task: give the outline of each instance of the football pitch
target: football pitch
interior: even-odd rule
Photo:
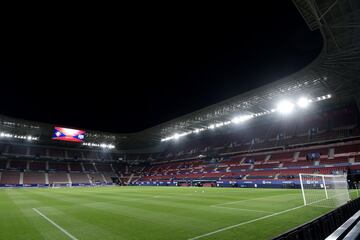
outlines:
[[[232,188],[155,187],[86,187],[78,188],[0,189],[0,239],[9,239],[13,240],[22,239],[40,239],[105,240],[109,239],[124,240],[154,240],[194,240],[198,239],[209,240],[219,239],[223,240],[238,239],[270,239],[284,232],[313,219],[331,210],[331,208],[318,206],[303,206],[301,190],[266,189]]]

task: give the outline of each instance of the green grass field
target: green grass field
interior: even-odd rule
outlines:
[[[12,240],[21,239],[47,239],[100,240],[114,239],[118,240],[153,239],[175,240],[202,239],[206,240],[215,239],[227,240],[232,239],[269,239],[288,230],[317,217],[331,210],[327,208],[312,206],[303,207],[301,194],[299,190],[208,188],[141,187],[102,187],[98,188],[19,189],[0,189],[0,239]]]

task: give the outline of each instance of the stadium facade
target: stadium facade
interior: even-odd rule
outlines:
[[[50,185],[55,182],[69,182],[80,185],[96,183],[109,184],[119,180],[123,184],[173,185],[198,183],[211,185],[272,186],[293,186],[297,184],[296,175],[300,172],[314,172],[329,173],[345,171],[359,172],[360,168],[360,132],[359,128],[360,90],[360,2],[356,0],[339,0],[335,1],[323,0],[293,0],[294,4],[312,31],[320,31],[323,38],[323,48],[320,55],[309,65],[300,71],[277,81],[208,107],[142,131],[130,134],[111,133],[89,130],[75,136],[70,130],[57,132],[53,124],[28,121],[0,115],[0,172],[0,186],[29,186]],[[72,141],[55,141],[61,137],[69,137]],[[285,114],[293,110],[294,114]]]

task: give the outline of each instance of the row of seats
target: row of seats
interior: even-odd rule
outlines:
[[[55,182],[70,182],[74,184],[79,184],[102,183],[112,183],[112,177],[118,177],[117,173],[112,173],[108,172],[102,173],[99,172],[86,174],[87,173],[73,173],[53,172],[49,173],[39,172],[28,172],[8,171],[0,172],[0,184],[21,184],[21,177],[23,184],[51,184]]]
[[[145,167],[142,172],[138,172],[138,177],[133,180],[135,181],[161,180],[166,181],[181,179],[208,179],[239,178],[247,179],[288,178],[297,177],[299,173],[320,173],[327,174],[337,172],[343,172],[348,170],[348,166],[355,163],[360,162],[360,144],[355,142],[347,145],[346,144],[303,148],[256,154],[241,154],[226,158],[218,162],[207,162],[199,159],[169,163],[163,163]],[[306,158],[306,155],[313,152],[318,153],[318,158],[310,160]]]
[[[204,133],[204,138],[190,138],[184,143],[169,143],[168,149],[154,158],[172,160],[195,156],[207,152],[215,152],[219,153],[241,151],[248,151],[294,144],[298,144],[355,136],[359,135],[359,128],[356,127],[358,123],[358,111],[355,105],[325,112],[300,116],[295,119],[291,118],[282,120],[270,119],[266,124],[260,125],[256,125],[250,121],[245,127],[239,127],[236,129],[232,129],[231,133],[225,132],[214,136],[212,133]]]
[[[90,151],[74,149],[67,149],[46,147],[42,147],[34,145],[27,145],[29,146],[22,145],[8,144],[0,143],[0,154],[7,155],[14,155],[34,157],[45,158],[66,159],[89,160],[100,160],[104,159],[109,160],[116,160],[123,159],[125,155],[111,152],[97,151]]]
[[[41,171],[49,171],[82,172],[97,172],[95,171],[105,172],[124,171],[123,165],[115,164],[96,163],[76,162],[62,162],[42,161],[22,160],[0,159],[0,169],[17,170]]]

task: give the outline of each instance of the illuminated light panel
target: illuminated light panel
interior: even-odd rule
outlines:
[[[309,106],[310,102],[310,100],[308,98],[304,97],[300,97],[297,102],[297,105],[301,108],[307,108]]]
[[[298,106],[300,108],[304,108],[308,107],[308,105],[314,102],[326,100],[332,98],[332,94],[328,94],[326,95],[320,96],[313,98],[309,98],[301,97],[296,103],[296,105],[291,101],[287,100],[282,101],[278,104],[276,108],[266,111],[258,113],[256,113],[252,115],[246,115],[233,118],[231,121],[226,121],[221,123],[213,124],[212,124],[205,128],[201,128],[193,130],[193,131],[177,135],[176,138],[177,139],[180,137],[193,133],[198,134],[196,133],[210,129],[214,129],[223,126],[231,124],[237,124],[251,119],[252,118],[258,117],[274,113],[274,112],[278,112],[284,114],[289,114],[294,111],[296,106]],[[174,135],[173,136],[162,138],[161,141],[162,142],[171,140],[175,138]],[[309,83],[305,82],[304,84],[306,85]]]
[[[92,147],[99,147],[104,148],[113,149],[116,147],[112,144],[102,143],[98,144],[100,143],[96,143],[86,142],[88,143],[84,143],[81,145]]]
[[[254,117],[254,116],[258,116],[256,114],[254,115],[246,115],[240,116],[233,118],[231,122],[236,124],[247,121]]]
[[[15,135],[3,132],[0,132],[0,137],[10,138],[21,139],[27,140],[30,141],[34,140],[38,140],[38,137],[34,137],[30,135]]]
[[[279,102],[277,106],[277,111],[283,114],[291,114],[289,113],[293,112],[294,108],[295,107],[293,103],[287,100],[282,100],[284,101]]]

